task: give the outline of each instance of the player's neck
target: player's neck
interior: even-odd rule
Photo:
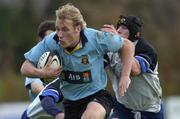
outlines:
[[[81,37],[73,43],[75,44],[71,46],[73,47],[69,47],[65,49],[69,52],[71,52],[76,49],[76,50],[79,49],[80,47],[79,46],[83,46],[81,44]],[[78,47],[77,49],[77,45]]]

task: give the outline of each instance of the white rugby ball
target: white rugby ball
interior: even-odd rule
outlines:
[[[62,60],[59,59],[58,56],[53,53],[52,53],[48,51],[49,52],[45,52],[39,59],[37,66],[37,68],[41,68],[40,69],[44,67],[47,63],[50,56],[52,56],[51,63],[50,67],[51,66],[53,68],[57,68],[61,66],[62,64]]]

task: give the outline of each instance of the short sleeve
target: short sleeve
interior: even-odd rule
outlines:
[[[122,49],[122,47],[124,43],[124,38],[123,38],[118,35],[112,34],[113,33],[103,32],[99,31],[98,33],[97,31],[96,37],[98,44],[99,44],[102,51],[105,51],[105,53],[110,52],[117,52],[121,47]]]

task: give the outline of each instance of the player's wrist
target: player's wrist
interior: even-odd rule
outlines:
[[[120,79],[121,77],[121,79],[124,78],[130,78],[130,75],[121,75]]]
[[[38,75],[39,73],[39,78],[46,78],[47,77],[47,73],[42,69],[37,69]]]

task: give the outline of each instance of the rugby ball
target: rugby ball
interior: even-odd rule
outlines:
[[[47,63],[50,56],[52,56],[51,63],[50,67],[51,66],[53,68],[57,68],[61,66],[62,64],[62,60],[59,59],[58,56],[53,53],[48,51],[49,52],[45,52],[39,59],[37,66],[37,68],[41,68],[40,69],[44,67]]]
[[[52,68],[57,68],[61,66],[62,66],[62,61],[58,56],[53,53],[48,51],[49,52],[45,52],[39,59],[37,66],[37,68],[42,69],[47,63],[50,56],[52,56],[51,62],[50,65]],[[47,84],[54,80],[55,79],[47,78],[41,78],[41,81],[46,84]]]

